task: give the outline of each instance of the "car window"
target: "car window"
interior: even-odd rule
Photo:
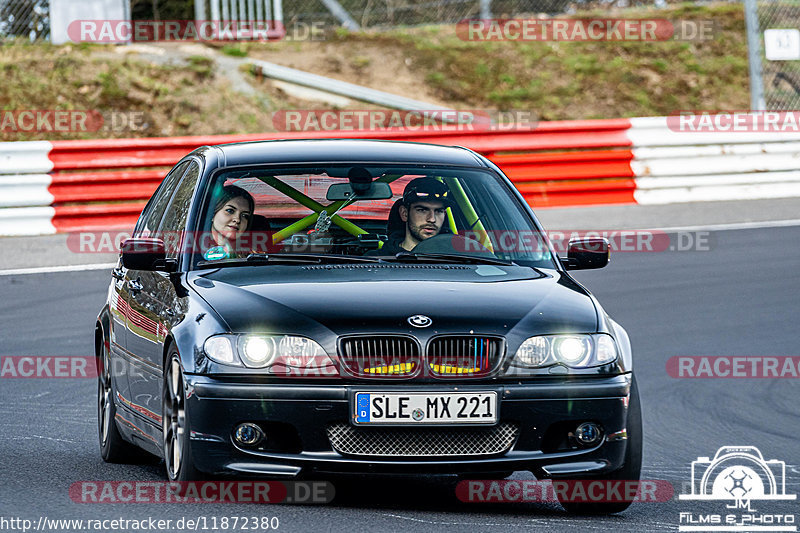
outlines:
[[[192,162],[185,174],[172,199],[166,211],[158,232],[164,240],[168,257],[176,258],[179,247],[184,231],[192,198],[200,173],[200,165],[196,162]]]
[[[134,232],[134,236],[147,236],[155,233],[163,217],[166,208],[175,190],[176,185],[189,164],[189,160],[181,163],[172,169],[165,178],[145,208],[136,225]]]
[[[514,262],[520,265],[553,268],[554,259],[542,234],[510,187],[491,172],[475,169],[389,165],[364,168],[376,181],[389,185],[392,197],[352,197],[348,200],[328,200],[330,190],[348,185],[348,167],[334,165],[313,167],[232,169],[218,173],[208,184],[211,189],[204,206],[200,206],[201,234],[206,237],[199,246],[192,262],[247,258],[250,253],[266,253],[277,262],[281,254],[311,253],[357,257],[392,256],[409,247],[400,248],[406,234],[407,224],[399,213],[408,187],[412,187],[417,203],[440,202],[445,209],[444,219],[427,222],[415,215],[415,220],[408,223],[408,233],[416,232],[417,244],[413,249],[416,254],[456,254]],[[429,192],[416,190],[418,180],[439,183]],[[252,211],[251,220],[246,223],[239,220],[235,213]]]

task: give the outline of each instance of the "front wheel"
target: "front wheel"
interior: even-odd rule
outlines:
[[[147,453],[124,439],[117,428],[116,421],[116,407],[114,401],[114,389],[112,383],[110,355],[108,343],[103,339],[100,350],[101,366],[98,378],[97,407],[98,434],[101,456],[105,462],[114,463],[138,463],[147,457]]]
[[[594,476],[584,476],[576,479],[582,481],[596,480],[629,481],[639,482],[641,473],[643,439],[641,409],[638,387],[634,376],[632,379],[626,425],[628,440],[627,440],[623,467],[611,473]],[[565,510],[572,514],[610,514],[624,511],[631,505],[632,501],[626,499],[621,501],[591,503],[585,502],[559,501]]]
[[[189,426],[185,406],[185,385],[178,353],[173,350],[167,360],[164,373],[164,381],[162,389],[162,416],[163,450],[168,478],[172,481],[186,482],[201,479],[201,473],[194,467],[189,444]]]

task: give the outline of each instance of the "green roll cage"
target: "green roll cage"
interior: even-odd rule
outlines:
[[[277,243],[315,223],[323,212],[330,217],[332,222],[353,236],[369,233],[357,225],[336,213],[350,200],[337,200],[327,205],[323,205],[302,192],[273,176],[253,176],[289,198],[310,209],[315,212],[277,231],[272,237],[273,243]],[[443,181],[449,187],[458,206],[464,215],[470,228],[474,229],[479,237],[479,241],[489,250],[493,252],[493,247],[488,233],[457,178],[451,177],[437,177],[438,181]],[[449,206],[447,212],[448,225],[453,234],[458,235],[458,230],[452,210]],[[375,182],[391,183],[403,175],[392,174],[379,177]]]

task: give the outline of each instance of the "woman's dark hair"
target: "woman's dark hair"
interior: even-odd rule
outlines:
[[[218,197],[215,204],[212,217],[227,204],[226,203],[232,199],[240,197],[245,199],[248,203],[251,216],[248,220],[246,229],[248,229],[253,219],[255,204],[254,199],[251,194],[242,188],[234,185],[225,185],[219,189],[217,195]]]

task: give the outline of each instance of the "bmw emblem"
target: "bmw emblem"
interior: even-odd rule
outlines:
[[[424,413],[422,409],[421,408],[417,408],[412,411],[412,416],[413,420],[417,421],[421,421],[424,417]]]
[[[407,319],[409,324],[415,327],[421,328],[430,326],[432,323],[432,319],[424,315],[413,315]]]

